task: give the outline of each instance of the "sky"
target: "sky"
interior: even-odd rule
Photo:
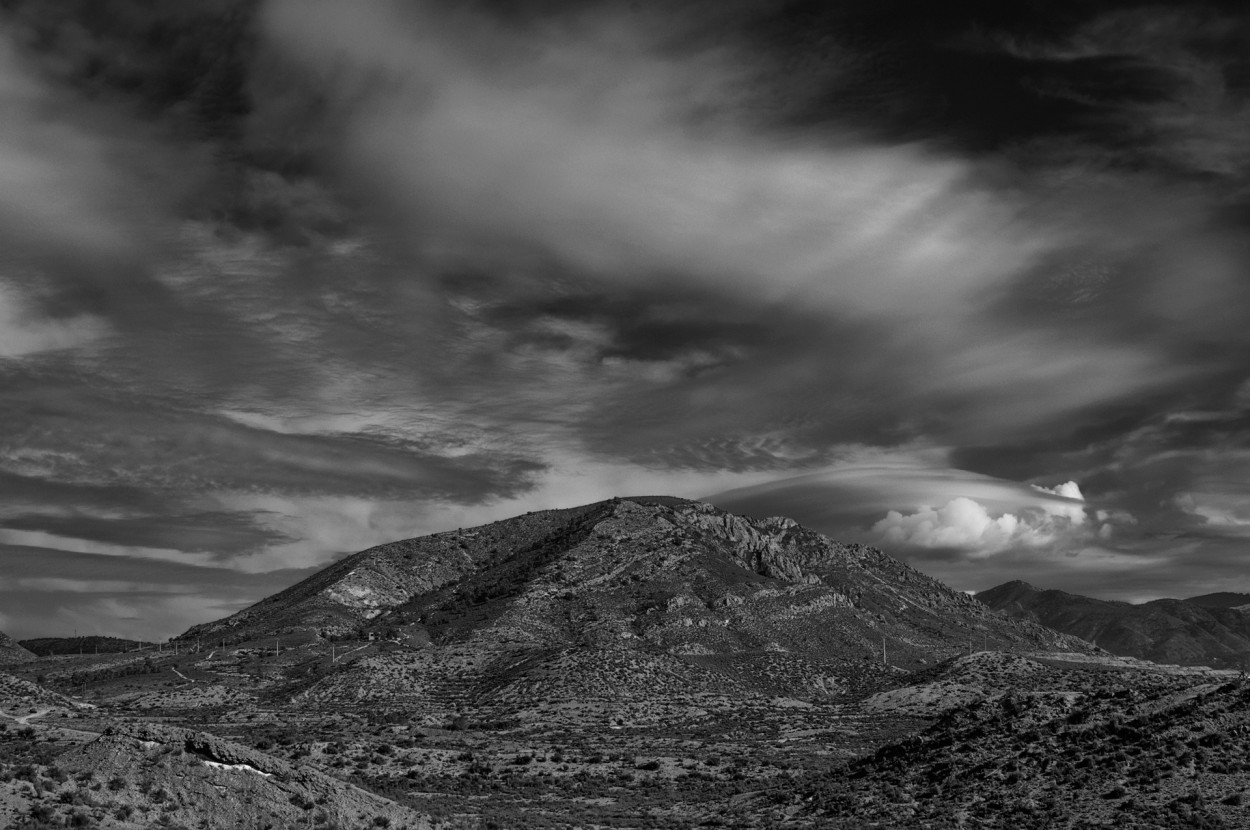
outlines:
[[[1066,0],[1042,4],[691,0],[687,2],[216,0],[161,5],[139,0],[0,1],[0,510],[0,630],[21,637],[98,633],[155,640],[236,611],[349,553],[383,542],[626,494],[698,497],[744,515],[788,515],[839,540],[869,542],[961,590],[982,590],[1011,579],[1129,602],[1250,587],[1250,31],[1242,4]]]

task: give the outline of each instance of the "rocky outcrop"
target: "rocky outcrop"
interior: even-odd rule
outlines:
[[[690,525],[727,545],[732,558],[744,567],[766,577],[788,581],[817,584],[821,582],[819,575],[806,569],[795,543],[806,531],[793,520],[781,517],[773,517],[756,521],[720,511],[710,505],[693,502],[687,513]]]

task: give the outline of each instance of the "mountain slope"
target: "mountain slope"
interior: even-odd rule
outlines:
[[[36,656],[119,653],[133,651],[143,647],[155,648],[156,644],[104,636],[89,635],[77,637],[56,637],[27,639],[19,643]]]
[[[162,725],[120,723],[96,739],[59,755],[56,762],[65,771],[112,781],[97,797],[116,811],[120,806],[132,820],[142,820],[142,826],[205,826],[204,816],[211,816],[215,827],[303,827],[310,826],[430,828],[429,819],[389,800],[305,766],[297,766],[245,746],[206,733]]]
[[[472,529],[408,540],[363,551],[225,620],[192,628],[182,639],[254,639],[332,634],[391,645],[314,672],[282,692],[309,705],[369,701],[419,706],[433,719],[471,702],[517,702],[535,698],[651,699],[669,693],[839,694],[888,663],[901,666],[952,656],[972,644],[1011,650],[1097,651],[1092,645],[1033,623],[1009,619],[870,547],[836,543],[785,518],[754,520],[728,514],[707,504],[663,497],[617,499],[568,510],[534,513]]]
[[[31,661],[37,659],[35,655],[23,647],[16,641],[0,631],[0,666],[14,665]]]
[[[437,534],[380,545],[347,557],[295,585],[225,619],[195,626],[177,639],[236,642],[261,637],[300,635],[307,637],[342,635],[355,630],[363,623],[417,595],[437,589],[473,572],[482,563],[507,558],[518,550],[576,524],[581,516],[597,506],[564,510],[542,511],[471,529]]]
[[[1193,677],[1171,683],[1145,673],[1131,685],[1114,678],[1102,689],[1089,680],[1069,691],[1013,691],[974,700],[949,712],[923,732],[829,773],[809,774],[774,790],[771,797],[789,806],[794,825],[828,828],[893,827],[1013,827],[1017,828],[1098,827],[1160,828],[1169,827],[1246,828],[1246,795],[1250,777],[1245,736],[1250,725],[1250,688],[1238,681],[1195,684]]]
[[[1208,608],[1232,608],[1245,611],[1250,609],[1250,594],[1231,592],[1218,592],[1189,598],[1184,601],[1190,604]]]
[[[1180,665],[1236,666],[1250,655],[1250,616],[1232,606],[1238,595],[1211,595],[1190,600],[1163,599],[1137,605],[1095,599],[1055,590],[1043,590],[1021,582],[1010,582],[977,594],[976,599],[997,611],[1016,618],[1034,621],[1061,632],[1086,639],[1115,654]]]

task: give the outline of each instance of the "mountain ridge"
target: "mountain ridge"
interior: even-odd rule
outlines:
[[[500,648],[643,647],[672,654],[709,655],[771,650],[870,659],[881,652],[883,638],[901,659],[918,660],[975,639],[1013,647],[1083,651],[1093,647],[1038,626],[994,615],[977,602],[869,546],[836,542],[783,517],[753,519],[734,515],[702,502],[655,496],[616,498],[568,509],[534,512],[488,524],[398,541],[356,553],[228,618],[193,627],[178,639],[228,642],[272,638],[294,643],[361,634],[415,646],[455,642]]]
[[[1242,595],[1229,593],[1211,594],[1184,600],[1164,598],[1139,604],[1098,599],[1054,589],[1041,589],[1019,581],[1011,581],[977,593],[976,599],[991,608],[1014,618],[1034,621],[1061,632],[1086,639],[1115,654],[1167,664],[1227,666],[1239,666],[1250,658],[1250,615],[1238,609]]]

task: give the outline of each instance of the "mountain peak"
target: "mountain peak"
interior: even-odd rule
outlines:
[[[279,637],[295,643],[342,636],[370,636],[413,645],[463,643],[485,648],[624,648],[670,654],[705,655],[766,651],[815,653],[829,657],[871,659],[880,653],[883,640],[894,643],[895,658],[917,660],[945,649],[962,649],[969,638],[1040,648],[1089,649],[1087,645],[1032,625],[1003,619],[968,597],[865,545],[837,543],[785,517],[754,519],[728,513],[709,504],[665,496],[615,498],[575,508],[534,512],[497,522],[378,546],[348,557],[296,585],[226,619],[192,628],[182,639],[239,641]]]

